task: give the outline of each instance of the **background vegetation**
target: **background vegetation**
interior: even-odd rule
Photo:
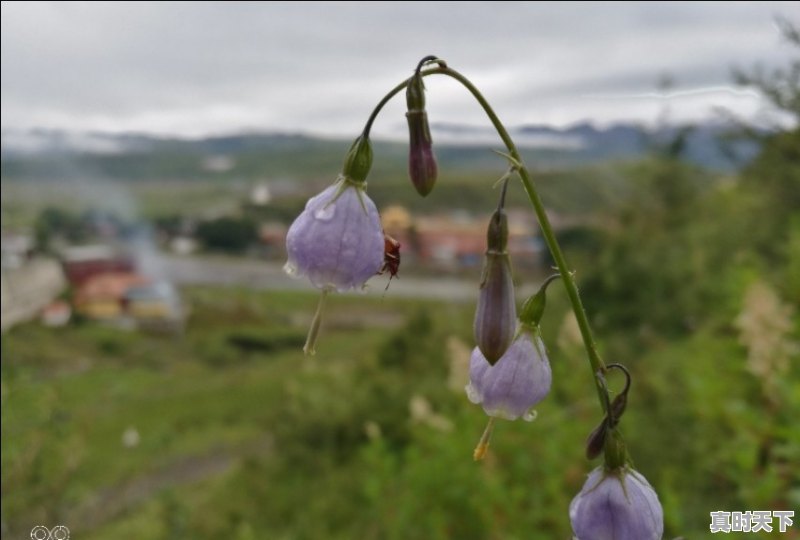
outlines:
[[[233,288],[193,288],[183,291],[192,309],[184,334],[179,337],[140,334],[84,323],[51,330],[33,323],[17,327],[2,337],[2,537],[25,537],[34,523],[65,524],[80,539],[132,538],[463,539],[570,538],[567,507],[593,465],[583,459],[584,439],[599,419],[588,370],[562,291],[553,286],[543,326],[554,372],[553,390],[533,423],[499,421],[488,460],[476,465],[470,453],[486,422],[482,411],[464,397],[474,304],[399,299],[334,296],[316,357],[303,358],[300,348],[317,298],[303,293],[263,292]],[[713,173],[684,162],[677,138],[645,160],[538,175],[548,205],[591,220],[562,234],[605,358],[628,365],[635,379],[623,428],[637,467],[657,489],[665,511],[666,537],[706,538],[711,510],[800,509],[800,361],[800,128],[790,127],[759,135],[759,154],[737,173]],[[755,81],[766,91],[792,90],[775,103],[798,120],[797,65],[791,70]],[[444,206],[456,199],[469,206],[474,177],[443,179],[426,204]],[[370,188],[380,202],[396,201],[394,182]],[[800,538],[797,525],[781,538]],[[160,213],[165,207],[145,205],[146,212]],[[50,211],[48,222],[68,219]],[[483,186],[474,204],[488,193]]]

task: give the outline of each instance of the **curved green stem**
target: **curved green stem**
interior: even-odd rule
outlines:
[[[530,173],[524,164],[517,148],[509,134],[491,106],[476,87],[465,77],[451,68],[439,68],[431,71],[444,74],[459,81],[474,96],[486,113],[511,155],[520,165],[518,172],[529,200],[536,214],[544,238],[557,266],[575,315],[591,366],[593,377],[603,411],[606,410],[605,392],[595,373],[601,373],[605,372],[606,367],[599,355],[589,322],[579,294],[577,286],[556,237],[540,197],[534,186]]]
[[[372,125],[380,112],[387,103],[398,93],[407,87],[411,78],[409,78],[400,83],[388,92],[378,103],[373,110],[368,119],[362,132],[362,136],[366,138],[369,137]],[[434,62],[438,63],[440,67],[422,71],[422,77],[436,73],[444,73],[447,69],[446,63],[435,56],[431,55],[421,59],[414,73],[420,73],[421,68],[427,63]]]
[[[481,93],[466,77],[449,67],[441,66],[421,71],[422,77],[437,74],[446,75],[460,82],[473,96],[484,110],[515,162],[519,164],[518,171],[527,195],[537,217],[545,241],[555,261],[577,321],[590,364],[593,378],[602,409],[607,413],[606,394],[601,382],[595,374],[606,372],[606,367],[598,352],[587,316],[580,297],[577,286],[556,237],[540,197],[534,186],[530,173],[524,164],[517,148],[511,137],[491,106]],[[388,101],[407,86],[409,78],[396,86],[380,100],[368,119],[363,132],[364,137],[368,136],[374,120]]]
[[[407,79],[396,86],[385,95],[378,103],[373,110],[368,119],[362,132],[362,137],[368,138],[373,124],[377,116],[385,105],[398,93],[402,90],[405,89],[408,84],[410,79]],[[429,72],[423,72],[423,76],[427,75]]]

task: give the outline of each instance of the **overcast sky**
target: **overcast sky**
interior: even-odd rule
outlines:
[[[731,68],[756,64],[785,65],[793,51],[781,40],[774,18],[779,13],[798,23],[800,12],[797,2],[488,3],[474,2],[353,3],[349,2],[235,3],[2,3],[2,129],[37,127],[200,136],[245,130],[305,132],[330,135],[357,134],[373,107],[386,91],[409,75],[420,57],[435,53],[478,84],[506,124],[543,123],[561,126],[583,120],[605,123],[620,120],[654,122],[667,106],[673,120],[710,118],[715,107],[726,107],[748,118],[761,113],[763,105],[756,93],[731,86]],[[428,78],[428,112],[433,122],[485,123],[480,110],[456,83],[443,77]],[[392,134],[405,125],[403,99],[396,99],[376,123],[376,133]],[[675,83],[665,96],[657,90],[657,82],[668,74]]]

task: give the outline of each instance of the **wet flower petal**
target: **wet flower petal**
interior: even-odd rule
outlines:
[[[663,532],[663,511],[657,495],[651,486],[641,474],[629,468],[608,472],[601,467],[594,470],[589,476],[581,491],[571,502],[569,510],[573,531],[578,540],[661,540]]]
[[[363,286],[368,279],[379,271],[383,263],[384,251],[384,238],[378,211],[363,189],[352,183],[341,179],[308,201],[304,210],[293,223],[288,231],[286,240],[288,259],[285,269],[292,276],[307,276],[314,286],[323,289],[344,291]]]
[[[523,331],[494,366],[490,365],[478,347],[473,350],[470,365],[470,381],[466,388],[468,398],[473,402],[482,404],[485,412],[491,416],[512,420],[522,417],[527,420],[532,420],[534,415],[530,415],[530,409],[544,398],[550,390],[552,374],[542,341],[538,336],[533,336],[527,331]]]

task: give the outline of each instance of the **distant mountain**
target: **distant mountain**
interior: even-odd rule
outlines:
[[[637,159],[649,153],[664,151],[680,136],[684,137],[681,157],[700,166],[716,170],[732,170],[746,162],[756,154],[757,147],[754,143],[741,141],[731,142],[725,140],[732,128],[718,123],[706,123],[689,127],[675,126],[665,126],[655,129],[629,123],[618,123],[600,129],[587,121],[563,128],[541,125],[524,125],[509,130],[517,145],[521,148],[543,152],[548,151],[555,162],[568,164]],[[484,144],[499,140],[497,135],[489,128],[442,124],[432,125],[433,136],[437,143],[456,145]]]
[[[3,179],[70,176],[90,174],[130,180],[171,178],[175,179],[214,178],[226,174],[244,178],[257,178],[265,175],[314,177],[328,174],[339,167],[349,141],[279,133],[249,133],[193,139],[170,138],[136,134],[80,133],[49,130],[16,131],[3,129],[0,147],[0,161]],[[680,136],[683,143],[681,157],[704,167],[719,170],[731,170],[750,159],[758,149],[753,143],[722,144],[727,127],[717,124],[701,124],[686,130],[672,125],[650,130],[634,124],[621,123],[599,128],[590,123],[580,123],[564,128],[540,125],[525,125],[509,129],[527,162],[536,168],[560,169],[608,161],[634,160],[655,152],[667,151]],[[491,128],[452,124],[433,124],[432,129],[440,164],[453,170],[477,170],[496,168],[498,158],[487,149],[502,147],[499,137]],[[375,153],[387,167],[405,167],[407,151],[404,134],[398,133],[395,141],[375,142]]]

